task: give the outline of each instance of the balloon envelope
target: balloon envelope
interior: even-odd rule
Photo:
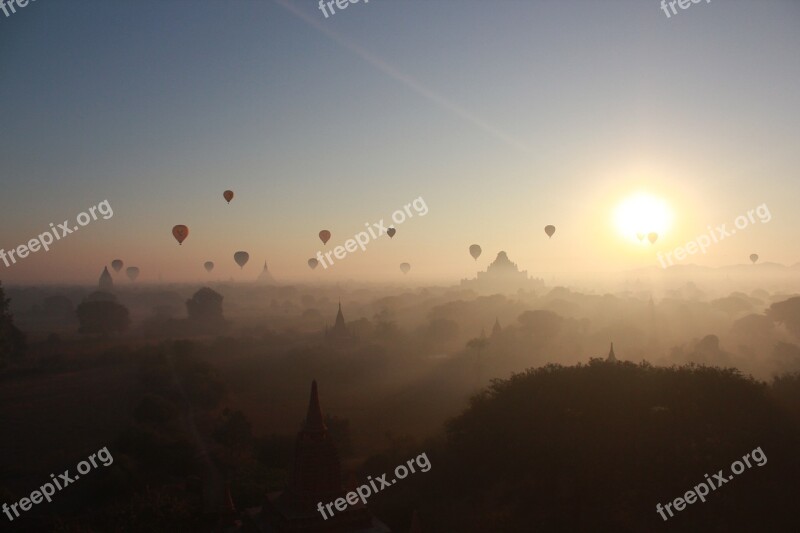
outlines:
[[[549,236],[547,237],[552,237],[556,230],[555,226],[551,225],[547,225],[544,229],[545,233]]]
[[[228,202],[226,203],[230,203],[234,196],[234,195],[233,191],[229,190],[225,190],[223,194],[224,199]]]
[[[172,233],[175,238],[180,245],[186,239],[189,233],[188,227],[184,225],[177,225],[173,227]]]
[[[654,232],[652,232],[648,234],[648,239],[652,245],[653,244],[654,244],[658,238],[658,234]]]
[[[243,251],[239,251],[234,254],[234,260],[242,269],[249,260],[249,253]]]
[[[206,272],[211,272],[214,268],[214,263],[210,261],[208,261],[204,263],[204,268],[208,271]]]
[[[394,238],[393,237],[396,233],[396,229],[392,227],[387,230],[387,234],[388,234],[390,238]]]
[[[401,263],[400,266],[400,270],[405,274],[406,274],[410,271],[411,267],[409,263]]]
[[[637,233],[637,238],[641,241],[645,238],[645,234],[641,233]]]
[[[128,277],[131,281],[135,281],[139,275],[140,271],[138,267],[129,267],[126,269],[126,273]]]
[[[308,264],[311,269],[315,269],[318,266],[319,262],[317,259],[313,258],[312,258],[308,260]]]
[[[122,260],[118,259],[114,259],[111,264],[113,269],[117,272],[119,272],[122,268],[124,264]]]
[[[758,260],[759,258],[758,254],[751,254],[750,257],[750,259],[754,265]]]
[[[470,255],[476,260],[481,255],[482,251],[481,247],[476,244],[472,244],[469,248]]]
[[[327,230],[323,230],[319,232],[319,237],[323,243],[324,244],[326,244],[331,237],[331,232]]]

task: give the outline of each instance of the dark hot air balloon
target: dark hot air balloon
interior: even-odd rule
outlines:
[[[311,269],[315,269],[318,266],[319,262],[316,258],[312,258],[308,260],[308,264]]]
[[[408,263],[401,263],[400,266],[400,270],[405,274],[406,274],[410,271],[411,267],[412,266]]]
[[[544,229],[545,232],[548,236],[550,239],[556,230],[555,226],[551,225],[547,225]]]
[[[474,244],[469,247],[469,252],[472,257],[476,260],[481,255],[482,251],[481,247],[476,244]]]
[[[319,237],[323,243],[324,244],[326,244],[331,237],[331,232],[327,230],[323,230],[319,232]]]
[[[114,259],[111,264],[113,269],[116,271],[114,272],[120,272],[124,264],[122,260],[118,259]]]
[[[243,268],[249,260],[249,253],[243,251],[239,251],[234,254],[234,259],[237,264],[243,269]]]
[[[648,239],[652,245],[653,244],[654,244],[658,238],[658,234],[654,232],[652,232],[648,234]]]
[[[394,227],[390,227],[387,231],[387,233],[391,239],[396,234],[396,230]]]
[[[188,236],[189,232],[189,228],[184,225],[177,225],[172,228],[172,233],[174,237],[180,245]]]
[[[208,271],[206,272],[211,272],[214,268],[214,263],[210,261],[208,261],[204,263],[204,268]]]
[[[750,257],[751,262],[754,264],[758,261],[759,257],[758,254],[751,254]]]
[[[140,271],[141,270],[137,267],[128,267],[126,270],[127,277],[131,280],[129,281],[134,281],[138,278]]]
[[[225,190],[223,194],[224,199],[228,202],[226,203],[230,203],[234,196],[234,195],[233,191],[229,190]]]

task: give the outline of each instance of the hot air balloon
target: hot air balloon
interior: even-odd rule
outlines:
[[[654,244],[658,238],[658,234],[654,232],[652,232],[648,234],[648,239],[652,245],[653,244]]]
[[[750,257],[751,262],[754,264],[758,261],[759,257],[758,254],[751,254]]]
[[[400,270],[405,274],[406,274],[410,271],[411,267],[409,263],[401,263],[400,266]]]
[[[640,241],[641,241],[645,238],[645,234],[641,233],[637,233],[636,235],[639,240]]]
[[[210,261],[208,261],[204,263],[204,268],[208,271],[206,272],[211,272],[214,268],[214,263]]]
[[[481,247],[476,244],[472,244],[469,248],[470,255],[476,260],[481,255],[482,251]]]
[[[234,259],[237,264],[243,269],[243,268],[249,260],[249,254],[244,251],[239,251],[234,254]]]
[[[391,239],[396,234],[396,230],[394,227],[390,227],[387,231],[387,233]]]
[[[225,190],[223,194],[224,199],[228,202],[226,203],[230,203],[234,196],[234,195],[233,191],[229,190]]]
[[[545,232],[548,236],[550,239],[556,230],[555,226],[551,225],[547,225],[544,229]]]
[[[331,232],[327,230],[323,230],[319,232],[319,237],[323,243],[324,244],[326,244],[331,237]]]
[[[128,277],[131,281],[135,281],[139,275],[140,271],[138,267],[129,267],[126,269],[126,273]]]
[[[316,258],[312,258],[308,260],[308,264],[311,269],[315,269],[318,266],[319,262]]]
[[[177,225],[173,227],[172,232],[173,235],[180,245],[188,236],[189,232],[189,228],[184,225]]]
[[[122,260],[118,259],[114,259],[111,264],[113,269],[116,271],[114,272],[119,272],[122,268],[124,264]]]

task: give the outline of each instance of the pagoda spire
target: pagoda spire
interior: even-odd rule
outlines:
[[[324,422],[319,399],[317,382],[313,379],[312,384],[309,405],[306,419],[304,427],[304,431],[315,432],[324,432],[328,430]]]
[[[617,360],[615,356],[613,345],[612,341],[611,344],[610,351],[606,360],[608,362],[616,362]]]

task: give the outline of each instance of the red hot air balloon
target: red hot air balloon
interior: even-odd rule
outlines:
[[[111,264],[113,269],[116,271],[114,272],[120,272],[120,271],[124,265],[123,261],[119,259],[114,259]]]
[[[396,234],[396,230],[394,227],[390,227],[387,231],[387,233],[391,239]]]
[[[228,204],[230,203],[234,196],[234,192],[230,190],[226,190],[223,194],[224,199],[226,200]]]
[[[555,226],[551,225],[547,225],[544,229],[545,232],[548,236],[550,238],[552,237],[556,230]]]
[[[476,244],[472,244],[469,248],[470,255],[476,260],[481,255],[482,251],[481,247]]]
[[[648,234],[648,239],[652,245],[653,244],[654,244],[658,238],[658,234],[654,232],[652,232]]]
[[[319,262],[316,258],[312,258],[308,260],[308,264],[311,269],[315,269],[318,266]]]
[[[211,272],[214,268],[214,263],[210,261],[208,261],[204,263],[204,268],[208,271],[206,272]]]
[[[324,245],[328,242],[331,237],[331,232],[327,230],[323,230],[319,232],[319,237],[323,243]]]
[[[237,264],[243,269],[243,268],[249,260],[249,253],[243,251],[239,251],[234,254],[234,259]]]
[[[189,228],[184,225],[177,225],[172,228],[172,233],[174,237],[180,245],[188,236],[189,232]]]
[[[400,266],[400,270],[405,274],[406,274],[410,271],[411,267],[409,263],[401,263]]]

